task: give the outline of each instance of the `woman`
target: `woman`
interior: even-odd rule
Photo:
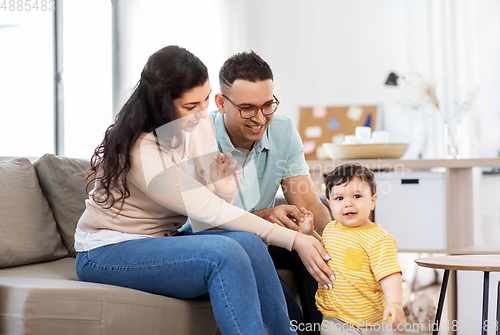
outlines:
[[[333,274],[321,257],[328,257],[320,242],[311,237],[272,224],[229,204],[237,190],[238,168],[229,154],[218,155],[213,125],[206,113],[210,91],[207,68],[198,58],[186,50],[176,46],[168,46],[151,55],[141,74],[141,78],[135,90],[105,134],[104,140],[96,150],[91,160],[90,182],[96,180],[75,234],[75,245],[77,252],[76,268],[80,280],[117,285],[177,298],[190,298],[209,293],[215,317],[223,334],[292,334],[281,287],[270,259],[265,242],[298,251],[312,274],[321,284],[331,284],[328,276]],[[177,233],[189,215],[195,232]],[[218,225],[225,230],[204,230]]]

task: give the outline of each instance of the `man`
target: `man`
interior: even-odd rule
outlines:
[[[314,228],[320,236],[325,226],[331,220],[330,213],[317,196],[304,156],[302,143],[299,134],[288,117],[275,113],[280,101],[273,95],[273,76],[271,67],[259,56],[253,51],[234,55],[223,64],[219,76],[221,93],[214,96],[218,111],[210,113],[215,125],[219,152],[231,152],[234,158],[243,169],[239,188],[234,204],[267,220],[300,232],[297,222],[303,218],[302,207],[310,211],[314,214]],[[316,307],[314,297],[318,284],[304,267],[297,253],[271,246],[269,250],[276,267],[293,270],[299,291],[304,316],[306,323],[321,323],[322,316]],[[286,286],[284,289],[291,319],[298,320],[296,304]],[[274,207],[274,200],[280,184],[288,204]]]

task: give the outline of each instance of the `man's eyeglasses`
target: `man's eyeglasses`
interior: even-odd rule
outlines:
[[[257,114],[260,109],[264,115],[270,115],[274,113],[277,109],[280,102],[273,94],[275,101],[269,102],[259,107],[251,105],[246,105],[242,107],[238,106],[231,101],[226,95],[221,95],[226,99],[238,110],[242,118],[249,119],[253,117]]]

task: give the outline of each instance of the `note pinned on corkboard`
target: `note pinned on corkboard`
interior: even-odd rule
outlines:
[[[377,106],[368,106],[350,105],[352,106],[329,107],[321,106],[300,108],[299,133],[302,139],[303,143],[307,143],[307,149],[305,153],[306,160],[315,160],[328,159],[321,150],[323,143],[341,143],[345,135],[354,135],[356,126],[370,126],[372,130],[376,130],[377,118]]]

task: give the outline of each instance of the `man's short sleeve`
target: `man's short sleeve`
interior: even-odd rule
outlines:
[[[289,130],[290,136],[290,150],[289,155],[285,169],[282,179],[285,179],[297,176],[305,175],[309,175],[309,168],[305,160],[304,152],[304,148],[299,133],[290,121],[289,126],[291,129]]]

